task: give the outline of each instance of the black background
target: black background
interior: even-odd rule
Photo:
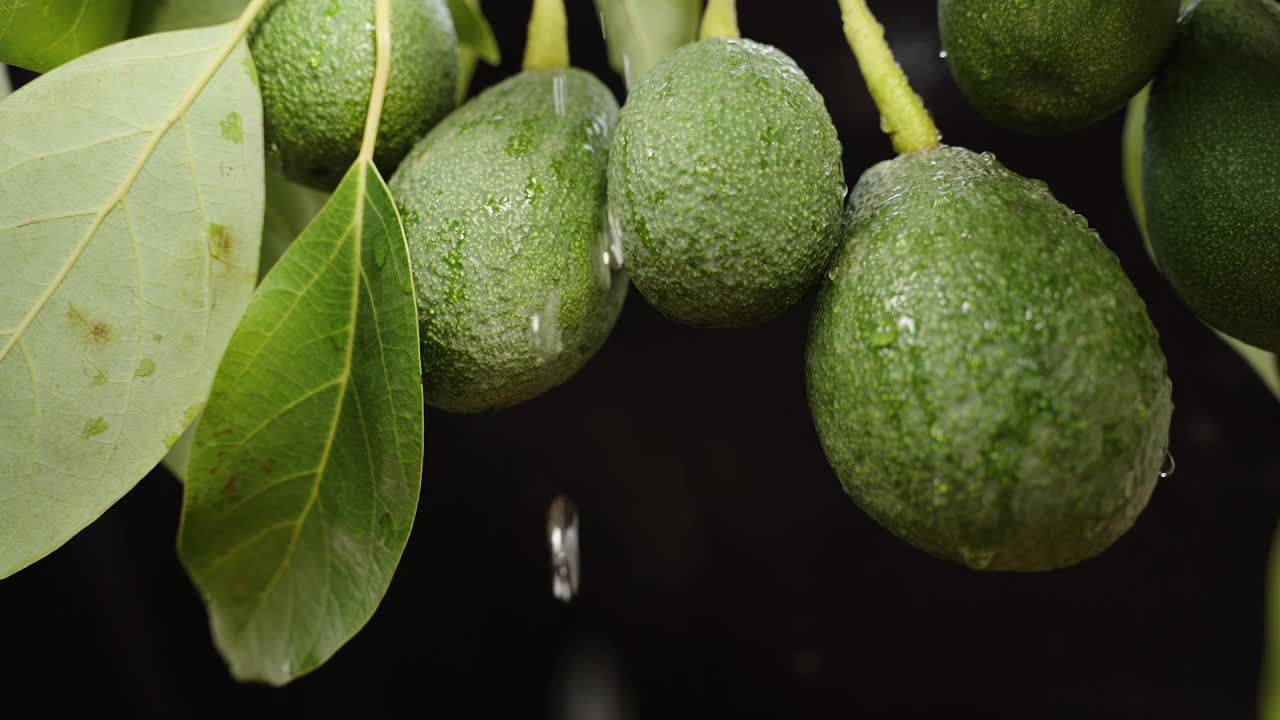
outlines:
[[[940,60],[932,0],[881,0],[871,3],[889,29],[890,40],[951,144],[991,151],[1015,171],[1046,180],[1061,200],[1089,218],[1119,258],[1148,303],[1167,355],[1176,405],[1170,445],[1178,463],[1132,531],[1099,558],[1053,574],[981,574],[933,559],[883,531],[846,497],[825,462],[806,408],[802,369],[809,301],[764,327],[731,331],[695,330],[665,322],[633,291],[614,335],[593,362],[572,382],[519,408],[478,418],[428,412],[424,491],[414,533],[385,603],[369,625],[325,666],[283,689],[234,684],[212,645],[203,606],[174,555],[181,488],[161,469],[58,552],[0,584],[0,687],[10,708],[23,699],[46,712],[118,710],[142,716],[216,717],[403,712],[431,717],[608,718],[726,717],[1003,718],[1252,718],[1262,653],[1263,568],[1280,501],[1279,406],[1248,367],[1189,313],[1146,259],[1126,202],[1120,176],[1120,116],[1071,137],[1038,140],[1005,132],[983,120],[959,95]],[[847,180],[892,154],[840,30],[836,0],[742,1],[743,35],[781,47],[797,60],[824,96],[843,140]],[[563,491],[582,508],[583,586],[569,606],[551,598],[544,523],[548,500]],[[569,0],[574,64],[599,73],[622,97],[620,80],[607,68],[599,26],[589,0]],[[502,68],[480,68],[482,86],[518,70],[528,2],[486,2],[505,54]]]

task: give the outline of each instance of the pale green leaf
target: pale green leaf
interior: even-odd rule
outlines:
[[[206,601],[216,643],[236,678],[282,684],[321,665],[368,621],[387,589],[412,525],[420,488],[423,447],[423,404],[416,310],[404,232],[387,188],[371,164],[358,160],[311,226],[294,242],[260,286],[226,352],[195,439],[187,478],[179,554]]]
[[[131,36],[208,26],[227,22],[239,16],[248,4],[248,0],[136,0],[129,31]]]
[[[20,66],[38,72],[44,72],[93,50],[124,39],[133,0],[0,0],[0,61]]]
[[[1144,129],[1149,88],[1144,88],[1130,101],[1127,111],[1123,133],[1122,174],[1130,205],[1147,252],[1154,264],[1156,260],[1147,231],[1145,202],[1142,192],[1142,161],[1144,142]],[[1280,400],[1280,362],[1275,354],[1252,346],[1215,330],[1218,337],[1239,354],[1250,366],[1274,395]]]
[[[256,275],[263,214],[263,153],[261,103],[247,48],[232,25],[125,41],[79,58],[33,81],[0,103],[0,407],[0,577],[6,576],[50,553],[104,511],[154,467],[198,411],[209,390],[218,359],[251,294]]]
[[[624,77],[627,87],[631,88],[651,68],[680,47],[696,40],[702,8],[702,0],[594,0],[602,21],[611,66]]]
[[[5,65],[0,64],[0,100],[7,96],[12,92],[12,87],[8,69]]]

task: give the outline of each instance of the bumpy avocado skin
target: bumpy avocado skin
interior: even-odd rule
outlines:
[[[1152,85],[1145,128],[1142,183],[1150,240],[1158,265],[1180,295],[1204,321],[1223,332],[1262,349],[1280,353],[1280,140],[1280,3],[1273,0],[1204,0],[1190,7],[1179,24],[1178,39]]]
[[[609,170],[609,208],[622,239],[629,275],[646,299],[669,318],[689,325],[723,327],[754,325],[778,315],[813,287],[836,245],[846,187],[841,164],[841,146],[822,98],[791,58],[776,49],[747,40],[712,38],[685,46],[654,68],[627,98],[615,135]]]
[[[428,404],[453,412],[481,412],[516,405],[564,382],[582,367],[606,340],[620,312],[628,285],[604,222],[609,138],[619,109],[610,91],[595,77],[578,69],[526,71],[490,88],[450,115],[417,144],[388,184],[400,208],[408,242],[420,316],[425,393]]]
[[[1131,527],[1151,495],[1164,461],[1172,406],[1165,359],[1144,304],[1113,255],[1082,218],[1055,200],[1043,183],[1014,175],[989,155],[946,146],[900,157],[867,170],[851,195],[846,236],[819,291],[807,348],[808,400],[826,455],[847,491],[866,512],[901,538],[935,555],[979,569],[1034,571],[1066,567],[1102,552]]]
[[[1144,86],[1155,71],[1173,39],[1180,0],[938,0],[938,17],[942,43],[952,75],[964,94],[988,118],[1005,127],[1028,134],[1047,135],[1070,132],[1095,123],[1115,111]]]
[[[375,65],[374,0],[280,0],[269,5],[250,31],[250,47],[261,80],[267,148],[289,179],[325,190],[333,190],[357,156],[362,139]],[[459,59],[455,31],[445,0],[391,0],[392,65],[375,154],[375,163],[384,174],[392,172],[417,139],[454,108]]]

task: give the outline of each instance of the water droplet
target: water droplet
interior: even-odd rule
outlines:
[[[578,511],[572,500],[560,494],[553,499],[548,510],[547,521],[547,537],[550,549],[552,573],[552,593],[555,598],[567,603],[576,595],[580,582],[579,519]]]
[[[940,51],[938,57],[943,60],[947,59],[948,55],[948,53],[945,49]]]
[[[607,237],[606,251],[608,255],[610,269],[616,272],[620,271],[624,268],[625,260],[622,239],[621,223],[612,211],[608,210],[606,214],[605,228]]]
[[[897,322],[897,326],[899,329],[906,330],[908,333],[915,334],[916,330],[916,327],[914,319],[908,316],[901,316]]]
[[[965,546],[959,546],[959,552],[964,564],[973,569],[978,570],[983,570],[988,568],[993,560],[996,553],[994,549],[988,549]]]
[[[542,311],[533,314],[530,319],[531,340],[535,351],[544,361],[552,359],[563,350],[563,341],[559,321],[559,315],[560,297],[558,292],[553,291],[549,297]]]
[[[1176,472],[1176,461],[1170,452],[1166,448],[1165,460],[1162,466],[1159,476],[1162,479],[1170,477]]]
[[[567,114],[567,104],[566,73],[562,70],[557,72],[553,78],[553,100],[555,112],[558,117],[565,117]]]

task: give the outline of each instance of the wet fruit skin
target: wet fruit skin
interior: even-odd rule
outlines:
[[[1173,39],[1180,0],[938,0],[938,22],[947,62],[960,89],[983,114],[998,124],[1023,133],[1042,135],[1060,134],[1087,127],[1117,110],[1147,83]]]
[[[417,144],[388,184],[400,210],[407,237],[420,317],[425,398],[430,405],[454,412],[480,412],[513,406],[559,385],[577,372],[606,340],[620,312],[628,285],[605,226],[605,178],[610,136],[619,108],[609,89],[587,72],[570,69],[525,71],[485,91],[444,120]]]
[[[1043,184],[1006,171],[994,158],[951,146],[904,155],[869,169],[851,195],[844,242],[820,288],[811,327],[806,360],[810,408],[827,457],[849,494],[866,512],[897,535],[929,553],[979,569],[1033,571],[1066,567],[1102,552],[1131,527],[1151,495],[1164,460],[1172,405],[1165,360],[1144,304],[1111,253],[1081,217],[1056,201]]]
[[[289,179],[323,190],[332,190],[354,161],[361,146],[375,64],[374,0],[281,0],[268,5],[251,29],[249,40],[262,91],[266,140],[269,152]],[[445,0],[391,0],[392,64],[374,159],[383,175],[391,174],[416,140],[454,108],[459,59],[455,31]]]
[[[609,208],[621,236],[632,281],[652,306],[675,321],[697,326],[728,327],[755,325],[777,316],[811,290],[835,247],[846,189],[841,162],[841,146],[822,98],[793,60],[777,49],[748,40],[713,38],[687,45],[657,65],[631,93],[620,115],[609,168]]]
[[[1180,295],[1204,321],[1224,333],[1267,351],[1280,352],[1280,141],[1280,3],[1273,0],[1204,0],[1191,6],[1179,24],[1178,39],[1152,84],[1144,135],[1142,188],[1151,247],[1160,268]]]

